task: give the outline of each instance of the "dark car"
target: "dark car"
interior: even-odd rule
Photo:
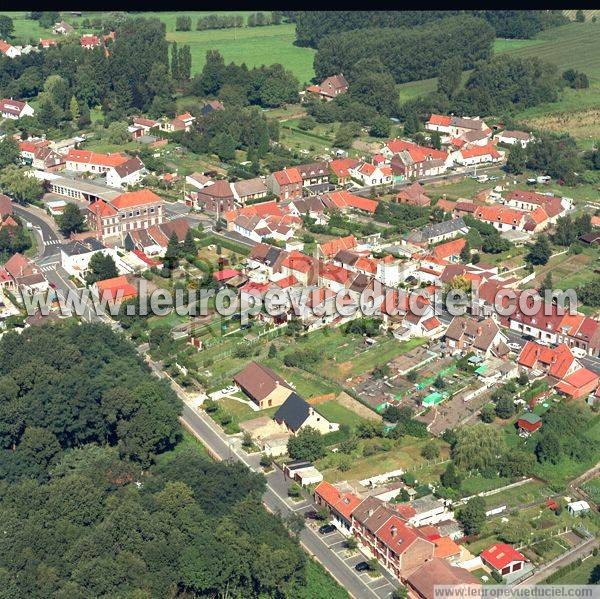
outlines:
[[[536,338],[531,335],[526,334],[522,335],[522,339],[526,341],[534,341],[535,339]]]
[[[355,565],[355,570],[359,572],[364,572],[369,571],[370,567],[368,563],[364,561],[360,562]]]
[[[304,513],[304,517],[308,519],[313,519],[313,520],[318,518],[318,514],[316,510],[309,510]]]
[[[336,530],[335,526],[331,524],[327,524],[323,525],[318,529],[320,534],[328,534]]]

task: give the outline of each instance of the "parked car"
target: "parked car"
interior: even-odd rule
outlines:
[[[316,519],[318,518],[318,514],[316,510],[312,509],[313,510],[308,510],[304,513],[304,517],[308,519]]]
[[[521,346],[517,343],[513,342],[509,342],[511,343],[508,343],[508,347],[512,350],[516,352],[518,352],[521,350]]]
[[[534,341],[537,339],[531,335],[525,334],[523,336],[522,334],[522,339],[526,341]]]
[[[583,358],[587,356],[588,355],[586,351],[581,348],[575,347],[570,349],[573,355],[577,358]]]
[[[328,534],[336,530],[335,526],[331,524],[324,524],[318,529],[320,534]]]
[[[365,572],[370,570],[370,567],[368,563],[364,561],[360,562],[355,565],[355,570],[359,572]]]

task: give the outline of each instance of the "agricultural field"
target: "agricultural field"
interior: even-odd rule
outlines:
[[[536,269],[536,278],[526,284],[526,287],[537,288],[543,281],[548,272],[551,272],[554,281],[564,289],[574,288],[589,282],[595,278],[594,269],[596,267],[599,256],[598,251],[595,247],[585,247],[581,254],[571,254],[567,252],[552,257],[547,264]],[[557,252],[565,251],[565,248],[555,248]]]

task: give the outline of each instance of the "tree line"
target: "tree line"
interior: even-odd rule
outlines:
[[[152,378],[132,346],[103,325],[64,325],[34,327],[18,335],[8,332],[0,342],[0,511],[6,533],[0,548],[0,578],[3,596],[21,598],[152,597],[201,596],[300,597],[306,583],[306,557],[294,537],[287,533],[282,518],[268,514],[260,504],[266,480],[241,464],[215,463],[191,445],[164,453],[178,443],[180,402],[166,383]]]
[[[81,47],[78,38],[61,40],[59,44],[39,53],[32,53],[12,59],[0,58],[0,91],[4,97],[31,98],[43,92],[34,117],[17,126],[34,125],[47,131],[65,122],[73,122],[76,128],[89,124],[89,112],[92,107],[101,106],[107,121],[119,120],[133,111],[159,115],[174,109],[172,98],[174,78],[189,78],[191,67],[189,49],[182,48],[174,53],[176,60],[169,62],[165,24],[154,18],[132,17],[123,21],[116,31],[115,42],[107,41],[104,46],[88,50]]]
[[[217,96],[226,106],[233,106],[258,105],[266,107],[277,107],[287,103],[293,103],[298,101],[299,82],[291,71],[286,70],[281,64],[275,64],[248,69],[245,63],[238,65],[231,63],[226,65],[223,57],[218,50],[209,50],[206,54],[206,61],[201,73],[195,76],[190,85],[191,93],[201,96]]]
[[[520,11],[502,10],[484,11],[480,10],[464,11],[454,10],[450,11],[301,11],[294,14],[296,25],[296,39],[298,45],[316,48],[321,40],[329,34],[346,31],[370,28],[395,28],[420,26],[428,22],[441,20],[449,16],[476,16],[484,19],[493,27],[495,36],[509,38],[531,38],[544,29],[568,23],[568,19],[558,10],[547,11],[537,10]]]
[[[482,19],[471,17],[451,17],[415,27],[398,28],[364,29],[328,35],[320,41],[314,61],[314,68],[318,79],[337,73],[351,74],[353,65],[363,59],[378,57],[388,73],[392,75],[396,83],[418,80],[437,76],[440,71],[440,66],[447,56],[457,56],[461,57],[464,68],[472,68],[476,62],[490,57],[494,35],[494,29]]]

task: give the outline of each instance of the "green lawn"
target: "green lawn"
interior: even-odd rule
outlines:
[[[593,570],[595,568],[600,566],[600,556],[592,556],[587,559],[578,567],[566,573],[557,580],[553,581],[553,584],[565,585],[588,584]]]
[[[600,477],[597,477],[584,484],[583,488],[597,505],[600,505]]]
[[[317,411],[329,421],[347,425],[351,427],[355,427],[360,422],[365,420],[350,410],[341,405],[334,400],[331,400],[314,406]]]
[[[496,494],[484,497],[485,502],[487,507],[497,506],[506,503],[508,510],[518,505],[532,503],[535,501],[541,501],[547,498],[551,492],[546,488],[544,484],[538,481],[532,481],[516,487],[502,491]]]
[[[306,585],[293,589],[290,598],[293,599],[348,599],[348,593],[333,580],[320,564],[311,559],[308,559],[306,574]]]

